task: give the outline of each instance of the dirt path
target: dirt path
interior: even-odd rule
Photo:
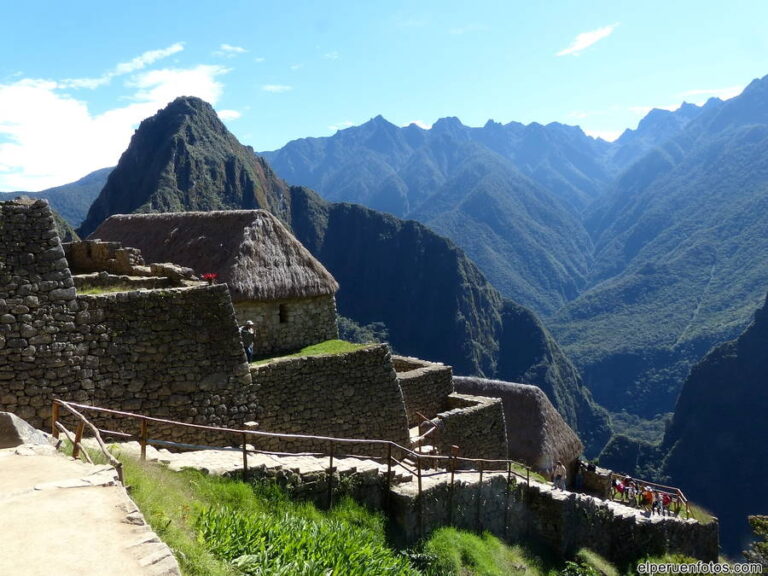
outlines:
[[[0,544],[0,574],[27,576],[180,576],[176,561],[168,548],[145,523],[142,516],[117,480],[114,469],[107,466],[92,466],[61,455],[48,446],[29,446],[0,450],[0,523],[3,529]]]

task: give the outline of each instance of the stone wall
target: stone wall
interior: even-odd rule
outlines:
[[[50,398],[65,395],[76,388],[84,360],[77,347],[78,341],[83,339],[74,323],[77,306],[72,278],[46,202],[0,202],[0,409],[12,412],[36,426],[43,424],[50,413]]]
[[[391,501],[391,515],[408,543],[416,542],[422,534],[427,536],[440,526],[451,525],[464,530],[488,531],[512,543],[525,539],[539,542],[563,557],[571,557],[582,548],[589,548],[625,569],[641,557],[677,553],[707,561],[717,561],[719,548],[718,526],[716,522],[708,525],[672,517],[647,517],[625,507],[610,505],[590,496],[553,490],[533,482],[529,487],[522,481],[508,485],[504,474],[487,475],[483,483],[462,481],[460,475],[453,489],[446,482],[425,490],[420,499],[413,492],[397,491]]]
[[[48,429],[53,397],[196,423],[239,425],[258,416],[248,368],[235,323],[234,312],[226,286],[204,286],[197,288],[117,293],[94,296],[78,296],[46,202],[0,202],[0,394],[0,409],[15,413],[37,427]],[[180,431],[165,439],[201,441],[200,433]]]
[[[408,430],[404,403],[391,362],[388,348],[384,345],[375,345],[344,354],[277,359],[265,364],[251,366],[251,375],[262,409],[258,430],[263,431],[347,438],[384,439],[408,446]],[[289,451],[328,451],[328,443],[309,440],[273,440],[260,443],[259,447]],[[353,453],[351,447],[342,449]],[[364,452],[372,448],[366,445]]]
[[[96,404],[157,417],[199,424],[242,427],[243,422],[255,419],[258,414],[249,372],[237,329],[227,287],[222,285],[162,290],[123,292],[77,297],[79,308],[74,321],[83,338],[80,348],[85,357],[85,368],[80,371],[80,388],[74,396]],[[191,430],[178,429],[162,437],[169,440],[197,442],[214,437]]]
[[[420,413],[429,418],[433,418],[439,413],[449,409],[448,396],[454,391],[451,367],[418,359],[399,356],[393,356],[392,360],[402,391],[405,402],[409,425],[413,427],[419,424],[421,420],[416,413]]]
[[[105,271],[113,274],[130,275],[135,267],[145,265],[140,250],[134,248],[124,248],[120,242],[103,242],[99,240],[86,240],[64,244],[65,254],[72,274],[78,274]]]
[[[431,421],[437,425],[437,431],[426,441],[436,447],[441,455],[451,455],[451,445],[459,446],[460,456],[470,458],[507,459],[507,438],[501,399],[455,394],[447,398],[449,410],[438,414]]]
[[[322,295],[309,298],[277,300],[265,302],[242,301],[234,303],[238,322],[241,326],[248,320],[253,321],[255,334],[254,351],[255,357],[272,355],[295,351],[309,345],[338,337],[335,299],[334,295]]]
[[[119,287],[125,290],[154,289],[169,288],[177,286],[172,280],[166,277],[157,277],[153,276],[143,277],[139,277],[123,275],[115,275],[104,272],[75,275],[73,278],[74,284],[78,292],[94,288],[99,289],[111,289]]]

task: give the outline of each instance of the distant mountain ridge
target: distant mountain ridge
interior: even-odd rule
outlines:
[[[768,237],[768,78],[752,82],[741,95],[725,102],[712,101],[673,138],[655,148],[621,175],[612,190],[589,207],[584,220],[596,246],[591,278],[592,286],[549,321],[554,333],[572,355],[598,400],[612,409],[627,408],[649,416],[659,411],[659,406],[672,407],[690,366],[715,344],[734,337],[745,328],[768,287],[768,267],[764,263]],[[622,380],[631,384],[618,395],[616,384]]]
[[[605,414],[593,404],[588,392],[582,388],[578,374],[546,330],[531,312],[503,299],[459,248],[417,222],[400,220],[357,205],[329,203],[307,188],[292,186],[277,178],[267,163],[237,141],[222,124],[209,104],[195,98],[179,98],[140,126],[80,229],[87,233],[110,214],[134,212],[258,208],[267,208],[289,225],[301,242],[329,269],[342,286],[336,297],[340,313],[361,323],[385,322],[395,350],[452,364],[458,374],[474,374],[515,379],[542,387],[570,424],[578,430],[593,453],[605,443],[610,432]]]
[[[326,138],[301,139],[265,154],[280,175],[295,183],[310,184],[326,195],[344,194],[346,198],[412,217],[448,236],[461,246],[502,293],[539,311],[582,372],[585,383],[605,406],[650,417],[671,410],[689,367],[713,345],[742,331],[768,282],[759,254],[764,253],[763,166],[768,155],[762,145],[768,99],[763,96],[768,79],[754,81],[741,95],[726,102],[713,98],[701,106],[685,103],[675,111],[652,109],[634,130],[628,130],[614,143],[589,138],[579,128],[554,124],[487,123],[481,128],[466,127],[456,118],[441,119],[428,131],[412,125],[401,129],[379,117]]]
[[[483,128],[468,128],[455,118],[442,118],[428,131],[413,125],[401,129],[379,116],[360,126],[344,130],[329,138],[311,138],[294,141],[279,151],[262,154],[284,179],[316,189],[328,200],[354,202],[401,217],[413,218],[449,237],[462,247],[502,293],[541,313],[552,312],[576,295],[585,283],[590,261],[591,243],[576,214],[605,184],[606,174],[593,156],[602,153],[607,143],[588,138],[580,129],[556,124],[546,126],[512,123],[504,126],[490,122]],[[580,147],[589,147],[593,154],[585,154]]]
[[[90,173],[74,182],[36,192],[17,191],[7,194],[11,196],[25,195],[30,197],[46,199],[57,213],[73,227],[78,226],[84,219],[91,205],[99,194],[112,168],[104,168]]]

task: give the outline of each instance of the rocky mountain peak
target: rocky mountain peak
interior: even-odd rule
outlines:
[[[118,213],[165,211],[268,208],[285,221],[289,220],[287,195],[289,187],[276,177],[265,161],[255,156],[252,149],[239,143],[223,124],[210,104],[194,97],[179,97],[140,124],[130,143],[89,212],[79,231],[82,237],[89,234],[108,216]]]

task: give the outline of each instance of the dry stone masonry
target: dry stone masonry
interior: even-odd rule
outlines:
[[[301,298],[275,300],[262,302],[252,301],[235,302],[236,314],[240,325],[249,320],[254,321],[254,353],[256,357],[295,351],[309,345],[338,337],[335,298],[332,294]]]
[[[409,426],[417,426],[422,419],[416,414],[418,413],[430,418],[440,412],[448,410],[448,397],[454,390],[451,367],[436,363],[427,362],[420,359],[400,356],[393,356],[392,361],[397,374],[406,404]]]
[[[405,407],[387,347],[383,345],[375,345],[344,354],[278,359],[251,368],[251,375],[262,409],[259,429],[265,431],[345,438],[384,439],[407,447],[409,442]],[[263,444],[274,449],[289,450],[328,450],[327,443],[307,439],[291,441],[283,440]]]
[[[258,415],[248,369],[234,319],[234,312],[225,285],[155,291],[138,291],[92,296],[78,296],[46,202],[0,202],[0,406],[40,428],[48,428],[53,397],[197,423],[240,425]],[[199,441],[199,435],[177,431],[171,439]]]

